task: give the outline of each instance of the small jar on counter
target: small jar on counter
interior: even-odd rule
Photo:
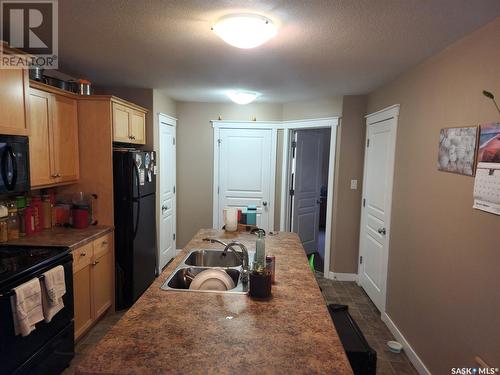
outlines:
[[[34,211],[33,207],[29,206],[25,208],[24,212],[24,216],[25,230],[26,236],[30,236],[34,234],[35,234],[36,230],[35,229],[35,222]]]
[[[17,197],[16,198],[16,204],[18,211],[19,231],[19,235],[20,237],[24,237],[26,235],[25,218],[26,201],[26,197],[24,196],[19,196]]]
[[[16,203],[10,203],[8,209],[8,240],[20,239],[19,238],[19,223],[18,210],[15,204]]]
[[[0,205],[0,241],[1,243],[9,241],[8,240],[8,210],[6,206],[2,205]]]

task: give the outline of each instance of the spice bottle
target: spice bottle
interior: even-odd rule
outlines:
[[[42,230],[43,226],[43,219],[41,199],[40,196],[33,196],[31,203],[31,205],[34,211],[34,222],[35,232],[39,232]]]
[[[41,204],[42,208],[43,224],[43,229],[50,229],[52,225],[52,206],[51,199],[50,195],[43,195]]]
[[[34,211],[33,207],[29,206],[25,208],[24,212],[24,216],[25,228],[26,236],[30,236],[34,234],[35,232],[35,222]]]
[[[7,242],[8,240],[8,210],[6,206],[2,205],[0,205],[0,242]]]
[[[8,207],[8,240],[20,239],[19,238],[19,224],[18,211],[16,206],[15,203],[11,203]]]
[[[16,204],[18,211],[19,232],[19,236],[22,237],[26,235],[25,225],[25,221],[24,217],[25,215],[26,201],[26,197],[24,196],[19,196],[17,197],[16,198]]]

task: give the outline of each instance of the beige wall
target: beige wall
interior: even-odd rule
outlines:
[[[321,98],[313,100],[287,103],[283,104],[282,115],[282,120],[289,120],[312,119],[330,117],[341,116],[342,112],[342,96],[335,96],[333,97]]]
[[[341,124],[338,129],[336,155],[336,168],[334,190],[334,207],[333,211],[330,271],[338,273],[357,273],[359,246],[359,235],[362,188],[363,167],[364,161],[365,117],[367,101],[367,96],[344,96],[343,103]],[[350,187],[351,180],[358,180],[358,189],[352,191]]]
[[[152,105],[153,121],[153,131],[156,136],[154,136],[154,150],[158,152],[158,144],[159,140],[158,137],[159,125],[159,121],[158,114],[161,113],[172,117],[176,117],[176,105],[175,101],[170,98],[162,91],[157,89],[153,89]]]
[[[182,248],[200,228],[212,228],[213,150],[213,130],[209,120],[216,120],[220,116],[225,120],[252,120],[255,116],[258,121],[281,121],[282,109],[282,104],[262,104],[258,103],[242,106],[236,104],[222,103],[178,102],[176,107],[178,120],[177,137],[177,247]]]
[[[492,102],[481,94],[484,88],[500,96],[500,44],[500,17],[487,26],[463,39],[369,96],[368,111],[372,112],[393,104],[401,104],[398,128],[388,279],[387,312],[433,374],[448,374],[451,367],[474,366],[473,356],[478,355],[494,367],[500,366],[500,294],[499,283],[500,247],[498,237],[500,217],[472,209],[474,178],[436,171],[437,147],[440,127],[464,126],[499,120],[499,115]]]

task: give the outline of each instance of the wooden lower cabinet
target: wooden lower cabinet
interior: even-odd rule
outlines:
[[[114,294],[114,268],[113,245],[113,234],[109,233],[97,239],[91,243],[83,246],[73,251],[73,276],[75,339],[80,338],[109,308],[113,306]]]

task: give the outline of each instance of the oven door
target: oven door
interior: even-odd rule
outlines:
[[[29,157],[29,148],[28,137],[22,136],[12,136],[0,135],[0,194],[18,193],[27,192],[30,188]]]
[[[47,366],[45,359],[50,357],[52,363],[64,366],[70,362],[74,355],[74,344],[73,321],[74,314],[73,299],[72,256],[68,255],[60,261],[45,267],[10,286],[11,288],[38,276],[59,264],[63,265],[65,272],[66,293],[63,297],[64,308],[55,315],[50,323],[40,322],[36,324],[36,329],[25,337],[15,335],[10,300],[11,296],[0,297],[0,374],[27,374],[31,373],[42,374],[57,374],[59,369],[51,368],[42,372],[42,368]],[[58,357],[57,362],[53,360],[55,353]]]

